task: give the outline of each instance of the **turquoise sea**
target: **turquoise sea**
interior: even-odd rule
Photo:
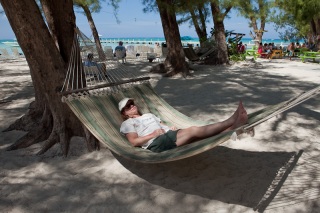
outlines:
[[[1,49],[6,49],[10,55],[11,53],[12,55],[12,49],[11,51],[12,46],[7,45],[1,42],[7,42],[7,41],[11,42],[15,42],[17,40],[11,39],[3,39],[1,40],[0,41],[0,51],[1,53]],[[22,53],[22,51],[20,47],[19,46],[17,47],[19,52]]]
[[[156,42],[161,43],[166,41],[163,37],[153,37],[145,38],[141,37],[139,38],[101,38],[102,45],[105,46],[117,46],[117,45],[119,41],[123,41],[125,46],[128,45],[142,45],[140,44],[153,46]],[[279,39],[264,39],[263,38],[262,43],[275,43],[275,45],[286,46],[290,43],[290,42]],[[191,44],[195,45],[200,43],[198,38],[191,38],[188,40],[182,40],[182,42],[183,46],[187,46],[187,44]],[[254,45],[254,41],[250,38],[242,38],[242,43],[247,44],[248,48],[252,47]]]
[[[156,42],[157,43],[161,43],[166,41],[163,37],[140,37],[136,38],[132,37],[120,38],[121,37],[117,38],[100,38],[101,42],[103,46],[111,46],[113,50],[117,46],[119,42],[119,41],[123,41],[124,45],[124,46],[133,45],[145,45],[154,46]],[[287,42],[280,39],[264,39],[263,38],[262,43],[275,43],[275,45],[287,46],[289,44],[288,40]],[[182,42],[183,46],[187,46],[187,44],[193,44],[194,46],[199,43],[199,42],[198,38],[190,38],[187,40],[183,40]],[[1,40],[0,41],[0,49],[3,48],[7,49],[10,53],[12,47],[1,42],[11,41],[10,42],[16,41],[13,39],[3,39]],[[251,38],[242,38],[242,42],[247,45],[248,49],[250,49],[254,44],[254,40],[253,42]],[[18,48],[20,52],[22,52],[19,46]]]

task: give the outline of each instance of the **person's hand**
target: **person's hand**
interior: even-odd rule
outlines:
[[[158,129],[156,130],[152,133],[154,137],[157,137],[165,133],[166,132],[162,129]]]
[[[173,126],[169,128],[171,129],[170,130],[174,131],[178,129],[177,127]]]

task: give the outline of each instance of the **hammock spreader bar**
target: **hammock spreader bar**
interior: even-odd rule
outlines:
[[[106,83],[102,84],[87,88],[75,89],[71,91],[65,91],[60,94],[65,95],[66,95],[74,93],[88,91],[103,88],[116,86],[129,83],[145,81],[150,80],[150,77],[142,77],[133,79],[125,80],[124,80],[117,82]]]

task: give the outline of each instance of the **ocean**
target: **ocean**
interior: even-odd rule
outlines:
[[[117,46],[119,42],[119,41],[123,41],[124,45],[124,46],[133,45],[148,45],[153,47],[156,43],[160,43],[160,44],[166,40],[162,37],[148,37],[130,38],[126,37],[128,38],[100,38],[102,46],[111,46],[113,50]],[[284,41],[280,39],[264,39],[263,38],[262,43],[275,43],[275,45],[279,45],[283,47],[288,45],[289,43],[288,41]],[[11,49],[13,47],[3,43],[1,42],[13,42],[17,40],[11,39],[4,39],[0,40],[0,49],[2,48],[7,49],[10,54],[12,52]],[[193,44],[194,46],[199,43],[199,42],[198,38],[192,38],[190,36],[188,40],[183,40],[182,42],[183,46],[187,46],[187,44]],[[254,40],[253,42],[251,38],[242,38],[242,43],[247,45],[247,49],[251,49],[254,44]],[[21,48],[17,47],[19,50],[19,52],[22,52]]]
[[[1,53],[1,49],[6,49],[10,55],[11,53],[12,55],[12,49],[10,49],[14,46],[10,46],[6,44],[2,43],[3,42],[16,42],[16,40],[12,39],[3,39],[5,40],[0,40],[0,51]],[[19,46],[15,47],[18,48],[19,53],[22,53],[22,51],[20,47]]]

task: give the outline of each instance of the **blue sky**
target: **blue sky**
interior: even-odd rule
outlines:
[[[116,38],[131,37],[163,37],[163,32],[160,19],[160,15],[157,13],[142,13],[143,6],[140,0],[122,0],[119,6],[118,14],[119,24],[117,23],[113,13],[113,8],[105,3],[103,3],[103,7],[99,14],[93,14],[93,18],[99,33],[104,37]],[[226,30],[234,30],[234,32],[245,33],[248,39],[250,30],[248,26],[248,20],[238,16],[236,12],[232,11],[230,14],[230,18],[224,21]],[[3,13],[0,17],[0,39],[13,39],[15,36],[6,17]],[[76,9],[77,25],[87,36],[91,36],[91,32],[86,17],[81,13],[77,12],[80,9]],[[188,24],[184,24],[179,27],[181,36],[186,36],[197,37],[197,36],[193,27],[190,28]],[[267,24],[266,30],[269,30],[264,35],[264,39],[274,38],[273,39],[278,38],[278,34],[274,29],[273,24]],[[208,25],[208,33],[209,33],[213,25],[212,26],[212,19]]]

